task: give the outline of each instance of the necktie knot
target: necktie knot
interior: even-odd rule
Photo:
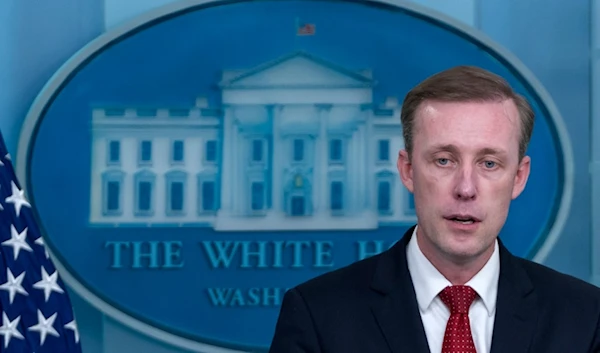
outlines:
[[[469,286],[461,285],[456,285],[452,286],[448,286],[440,292],[440,298],[450,310],[451,314],[468,314],[471,305],[477,296],[477,294],[475,290]]]

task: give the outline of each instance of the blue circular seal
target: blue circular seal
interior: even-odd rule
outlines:
[[[399,181],[394,159],[403,145],[399,115],[403,98],[409,89],[428,76],[455,65],[477,65],[501,75],[532,102],[537,118],[529,152],[533,162],[528,187],[512,206],[501,237],[513,254],[542,261],[561,232],[570,204],[573,184],[570,146],[561,118],[550,98],[533,76],[511,55],[474,30],[411,5],[398,6],[386,1],[260,1],[193,2],[171,5],[103,35],[74,56],[59,70],[36,100],[23,127],[17,163],[47,242],[68,285],[109,316],[170,344],[194,351],[219,352],[258,350],[268,347],[284,291],[299,282],[377,253],[391,246],[416,220],[412,198]]]

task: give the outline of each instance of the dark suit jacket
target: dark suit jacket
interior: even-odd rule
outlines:
[[[269,353],[424,353],[429,351],[427,342],[406,260],[406,247],[413,231],[414,226],[390,249],[380,254],[317,277],[290,290],[285,294]],[[514,256],[500,243],[500,272],[497,303],[491,353],[567,353],[600,352],[600,289],[585,282],[557,272],[540,265]]]

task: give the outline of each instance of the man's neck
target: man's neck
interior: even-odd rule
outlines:
[[[483,252],[473,257],[465,258],[453,257],[443,252],[425,239],[424,235],[419,235],[417,230],[417,243],[422,253],[440,273],[454,285],[463,285],[473,278],[486,264],[494,252],[494,244]]]

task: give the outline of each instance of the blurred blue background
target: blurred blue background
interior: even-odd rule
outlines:
[[[597,0],[512,0],[494,1],[472,0],[416,0],[411,2],[431,11],[445,14],[464,24],[474,27],[511,52],[533,73],[551,95],[565,122],[573,146],[575,189],[567,224],[556,245],[544,261],[546,265],[596,284],[600,284],[600,217],[592,216],[600,214],[600,103],[598,61],[600,50],[600,7]],[[0,3],[0,128],[11,153],[16,156],[20,130],[28,110],[45,84],[66,61],[96,37],[172,2],[168,0],[56,0],[49,3],[30,0],[5,0]],[[143,335],[113,320],[75,294],[71,294],[85,353],[116,352],[147,352],[151,353],[188,352],[151,337]]]

